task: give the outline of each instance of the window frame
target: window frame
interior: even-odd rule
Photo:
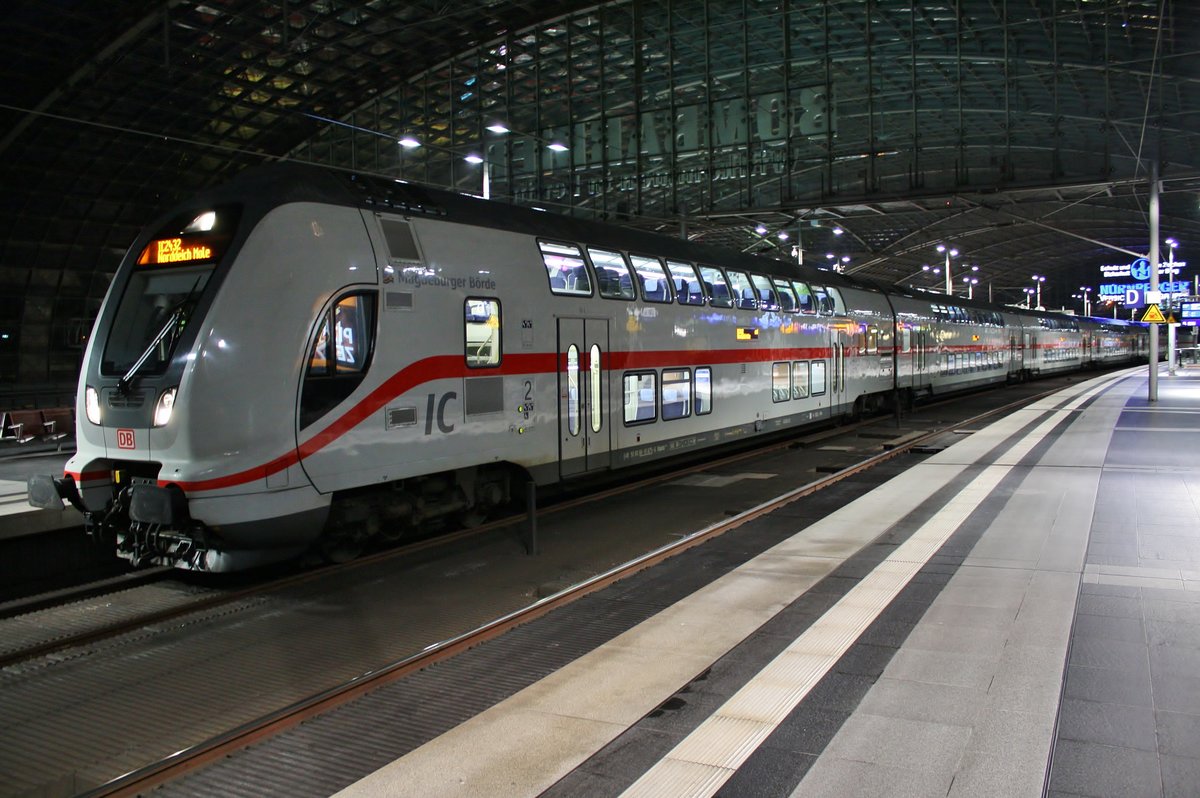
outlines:
[[[692,404],[694,415],[698,416],[712,414],[714,403],[713,376],[713,369],[711,366],[693,367],[693,399]],[[699,384],[700,385],[699,375],[702,371],[706,373],[707,397],[707,409],[701,409]]]
[[[759,307],[757,296],[757,291],[750,277],[748,272],[730,269],[726,269],[727,280],[731,291],[731,297],[734,309],[741,310],[757,311]],[[750,292],[752,299],[747,300],[753,304],[747,307],[744,303],[748,301],[744,298],[744,292],[747,288]],[[735,276],[744,282],[744,287],[735,286],[736,281]]]
[[[656,423],[659,417],[658,404],[658,372],[652,369],[647,370],[635,370],[622,372],[622,415],[624,426],[628,427],[646,425]],[[631,378],[641,378],[650,377],[653,381],[651,388],[651,394],[654,398],[653,413],[649,418],[629,420],[627,417],[628,405],[626,401],[626,389],[627,381]],[[640,386],[639,389],[639,408],[641,407],[640,400]]]
[[[678,367],[674,368],[664,368],[661,372],[659,379],[658,398],[660,410],[660,416],[664,422],[672,421],[691,417],[694,400],[692,382],[692,369],[687,367]],[[665,392],[668,384],[667,374],[682,374],[686,375],[687,388],[686,393],[685,412],[679,415],[668,416]],[[673,379],[670,384],[677,385],[685,380]]]
[[[601,298],[613,300],[630,302],[638,299],[637,281],[631,269],[627,253],[617,250],[612,250],[599,247],[593,247],[585,245],[583,249],[591,266],[593,275],[596,279],[597,292]],[[616,255],[623,266],[625,275],[629,281],[629,296],[623,293],[613,294],[605,293],[602,289],[602,284],[599,278],[600,267],[597,266],[592,252],[598,252],[608,256]],[[603,266],[606,271],[616,267],[607,261]],[[618,276],[618,287],[621,280]]]
[[[699,277],[693,262],[665,259],[665,263],[670,280],[676,296],[676,302],[681,305],[688,306],[702,306],[707,304],[708,300],[703,281]],[[689,298],[686,302],[684,296],[678,290],[678,286],[675,281],[682,278],[676,273],[676,269],[682,270],[686,269],[690,275],[689,284],[693,284],[698,288],[698,292],[690,291],[685,295]],[[698,294],[700,301],[692,301],[690,298]]]
[[[537,242],[538,248],[546,273],[549,288],[553,295],[581,298],[594,296],[595,277],[590,270],[590,265],[580,246],[576,243],[559,240],[538,238]],[[551,265],[546,261],[547,256],[567,258],[572,256],[562,252],[548,252],[546,246],[573,250],[583,274],[587,277],[589,285],[586,292],[565,287],[560,289],[555,287],[550,273]]]
[[[808,398],[811,394],[810,367],[810,362],[803,360],[794,360],[792,364],[791,395],[792,400],[799,400]],[[804,390],[803,394],[798,394],[797,389],[799,382],[798,376],[803,370],[804,378]]]
[[[638,289],[638,295],[642,302],[653,304],[674,304],[674,294],[672,281],[661,258],[657,257],[630,252],[628,258]],[[654,299],[648,298],[645,285],[646,281],[635,259],[640,259],[645,266],[656,265],[661,275],[664,287],[664,299]]]
[[[771,367],[771,395],[773,403],[782,403],[791,401],[792,397],[792,366],[791,361],[774,361]],[[780,376],[778,371],[782,366],[786,371],[786,386],[781,390],[778,383]]]
[[[702,264],[697,264],[698,272],[705,289],[709,306],[719,308],[728,308],[732,309],[734,305],[732,293],[727,276],[724,271],[719,267]],[[726,298],[718,298],[710,288],[713,283],[707,279],[706,270],[718,277],[726,292]]]
[[[463,303],[464,315],[463,319],[464,323],[462,343],[465,363],[468,369],[476,370],[500,368],[503,362],[503,318],[502,303],[498,297],[475,296],[465,296]],[[467,309],[471,301],[494,303],[494,313],[497,323],[496,358],[494,362],[484,363],[472,362],[469,348],[468,331],[468,322],[466,316]]]

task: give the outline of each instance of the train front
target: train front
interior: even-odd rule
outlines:
[[[295,383],[314,300],[269,254],[278,248],[280,201],[244,201],[219,192],[166,218],[138,237],[115,276],[86,348],[77,395],[77,450],[60,477],[39,476],[29,479],[29,503],[35,507],[61,508],[64,499],[83,513],[87,531],[136,565],[160,564],[195,570],[231,571],[290,558],[305,550],[322,529],[329,502],[295,474]],[[301,258],[307,242],[295,235],[283,260]],[[286,313],[291,287],[300,287],[302,313]],[[293,223],[317,229],[306,215]]]

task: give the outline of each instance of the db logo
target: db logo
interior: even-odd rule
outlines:
[[[119,449],[135,449],[135,431],[132,429],[117,429],[117,445]]]

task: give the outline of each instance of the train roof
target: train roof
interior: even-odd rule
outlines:
[[[976,299],[925,292],[868,278],[860,278],[765,256],[736,251],[665,235],[513,205],[381,176],[340,170],[292,162],[281,162],[245,170],[226,184],[197,196],[196,203],[240,202],[246,206],[251,216],[261,215],[282,204],[308,201],[352,206],[416,217],[438,218],[466,224],[658,256],[736,268],[895,295],[900,295],[937,304],[950,304],[1052,319],[1082,319],[1072,315],[1000,305]],[[1141,324],[1124,320],[1091,318],[1089,322],[1122,327]]]

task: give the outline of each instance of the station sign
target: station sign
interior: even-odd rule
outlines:
[[[1122,282],[1104,282],[1099,287],[1099,299],[1116,301],[1131,307],[1140,307],[1150,302],[1172,297],[1189,295],[1193,292],[1191,281],[1177,279],[1180,273],[1187,265],[1186,261],[1161,261],[1158,270],[1160,278],[1158,288],[1159,296],[1149,298],[1145,295],[1150,291],[1151,268],[1148,258],[1138,258],[1127,264],[1111,264],[1100,266],[1104,280],[1122,280]]]

